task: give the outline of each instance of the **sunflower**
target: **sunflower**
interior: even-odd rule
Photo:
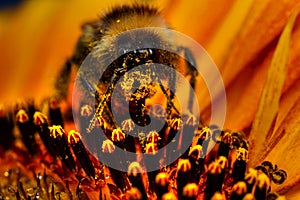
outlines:
[[[254,168],[262,163],[269,165],[265,160],[273,163],[274,167],[285,170],[289,176],[283,185],[272,184],[272,191],[285,196],[290,200],[299,199],[299,173],[298,137],[300,120],[298,112],[300,103],[300,71],[299,38],[300,30],[298,14],[300,3],[294,0],[286,1],[242,1],[226,0],[176,1],[164,0],[162,1],[145,1],[162,9],[165,18],[174,29],[193,38],[205,48],[218,67],[221,74],[226,88],[227,108],[224,130],[243,131],[249,141],[249,158],[248,167]],[[24,1],[13,7],[2,8],[0,15],[0,39],[1,49],[0,60],[1,72],[0,76],[1,118],[5,109],[11,106],[10,102],[17,102],[19,98],[33,97],[35,102],[41,102],[47,97],[54,95],[54,82],[65,60],[70,57],[81,31],[80,27],[83,23],[96,18],[109,8],[122,2],[117,0],[109,1],[55,1],[45,0],[43,1]],[[40,163],[39,159],[34,159],[24,151],[22,142],[18,141],[11,150],[14,138],[1,138],[2,150],[0,160],[0,197],[7,189],[18,198],[29,196],[36,196],[36,191],[31,188],[42,190],[49,187],[51,191],[58,191],[60,187],[66,189],[61,198],[69,198],[74,191],[83,198],[86,194],[90,197],[100,196],[92,188],[82,187],[87,179],[82,178],[82,183],[75,185],[66,176],[63,183],[50,180],[61,180],[60,173],[54,173],[48,174],[48,171],[63,170],[54,163]],[[208,123],[211,115],[209,94],[201,82],[196,87],[197,98],[201,100],[203,109],[201,115],[204,123]],[[47,148],[43,146],[41,137],[37,142],[40,152],[45,153]],[[71,137],[75,146],[80,136],[73,133]],[[20,176],[22,181],[12,182],[10,186],[6,186],[9,178],[20,180]],[[59,137],[59,128],[52,129],[52,135]],[[83,171],[89,176],[93,176],[93,171],[85,165],[88,169]],[[20,122],[27,117],[22,112],[18,114]],[[19,128],[16,135],[22,134],[22,125],[18,124]],[[50,192],[48,198],[53,198],[57,195]],[[71,103],[71,95],[66,102],[67,105]],[[66,130],[71,129],[73,125],[66,125]],[[69,166],[75,166],[72,161],[68,160]],[[46,179],[39,186],[40,179]],[[104,193],[108,190],[113,188],[104,188]],[[130,179],[131,183],[139,181]],[[112,147],[107,144],[108,151]],[[6,141],[9,145],[5,146]]]

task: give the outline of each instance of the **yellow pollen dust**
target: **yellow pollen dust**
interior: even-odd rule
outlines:
[[[167,173],[163,172],[161,172],[156,176],[155,181],[157,183],[158,185],[158,183],[163,186],[167,185],[169,180],[168,177]]]
[[[178,170],[182,171],[183,172],[189,171],[191,169],[191,165],[188,159],[180,159],[178,165]]]
[[[156,143],[154,143],[150,142],[152,143],[147,143],[145,149],[146,153],[149,154],[153,154],[153,155],[157,153],[157,148]]]
[[[102,151],[108,153],[113,153],[115,149],[115,147],[113,143],[113,142],[108,139],[104,141],[103,142],[102,147]]]
[[[65,132],[63,128],[62,129],[61,125],[54,125],[48,129],[50,129],[50,134],[53,138],[57,138],[58,136],[61,137],[63,136]]]
[[[116,141],[120,141],[124,139],[125,138],[125,134],[123,132],[120,128],[116,128],[118,129],[114,129],[112,133],[112,138],[111,136],[112,140],[116,142]]]
[[[178,118],[173,120],[171,125],[175,130],[179,130],[181,125],[181,120]]]
[[[128,175],[131,176],[137,176],[138,173],[142,173],[143,170],[142,169],[139,163],[137,162],[133,162],[129,165],[128,170]]]
[[[207,135],[210,135],[211,133],[211,131],[209,127],[203,127],[200,133],[200,136],[203,136],[204,133],[206,136],[207,139]]]
[[[81,136],[78,131],[77,133],[75,130],[72,130],[68,132],[68,142],[71,143],[76,143],[80,141],[81,137]]]
[[[216,192],[211,199],[212,200],[224,200],[226,199],[222,196],[223,195],[218,192]]]
[[[47,117],[47,116],[40,112],[36,111],[34,114],[33,119],[34,117],[34,123],[37,125],[41,125],[45,123],[46,123]]]
[[[247,187],[245,182],[241,181],[239,182],[234,185],[232,190],[239,195],[241,195],[247,192]]]
[[[195,151],[199,152],[197,155],[196,153],[197,157],[196,159],[198,160],[202,155],[201,156],[202,152],[202,146],[200,145],[196,145],[192,147],[191,148],[188,155],[190,156],[195,153]]]
[[[194,183],[188,183],[183,189],[183,195],[187,197],[195,197],[198,193],[198,186]]]
[[[16,116],[16,118],[18,122],[23,123],[29,121],[29,118],[26,112],[24,112],[26,111],[22,109],[20,110],[19,110]]]

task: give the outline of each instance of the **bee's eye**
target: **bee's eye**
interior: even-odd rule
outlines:
[[[125,54],[127,51],[127,49],[123,48],[119,48],[118,53],[120,55]]]

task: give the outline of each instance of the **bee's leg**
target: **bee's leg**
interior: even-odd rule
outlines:
[[[75,71],[77,71],[79,67],[82,63],[86,57],[92,50],[92,45],[91,45],[95,38],[96,32],[97,22],[92,22],[90,23],[84,24],[82,27],[82,33],[79,39],[78,40],[73,53],[71,57],[67,60],[59,73],[58,77],[55,83],[55,87],[57,98],[62,99],[66,99],[66,98],[68,94],[68,84],[70,83],[72,68],[74,67]]]
[[[119,75],[118,71],[116,71],[113,76],[111,81],[107,89],[97,107],[95,111],[95,114],[91,120],[88,128],[87,129],[87,133],[91,132],[95,125],[95,122],[98,116],[101,116],[106,113],[105,110],[108,111],[107,116],[111,117],[112,128],[116,128],[117,126],[111,115],[110,109],[108,108],[107,101],[111,95],[113,91],[118,80],[118,75]],[[99,95],[97,91],[95,89],[96,96],[98,96]]]
[[[179,47],[178,51],[181,52],[183,51],[185,60],[189,61],[188,62],[184,64],[186,64],[186,71],[185,76],[191,76],[189,82],[192,88],[192,90],[190,90],[189,95],[188,110],[191,114],[192,112],[194,100],[194,94],[193,94],[195,89],[196,81],[196,77],[198,76],[198,72],[196,68],[196,62],[194,57],[192,53],[188,48],[184,47]]]
[[[174,104],[173,100],[174,98],[175,90],[174,92],[175,88],[174,86],[174,88],[171,92],[170,96],[168,93],[163,86],[163,85],[160,79],[157,79],[158,82],[161,89],[163,93],[167,99],[168,103],[167,108],[167,113],[169,117],[171,113],[171,109],[173,108],[175,110],[176,114],[180,115],[180,112],[179,111]],[[171,87],[170,84],[172,84],[172,81],[174,85],[175,84],[171,79],[169,82],[169,87]],[[171,76],[173,76],[172,74]]]
[[[175,91],[176,87],[175,89],[176,81],[176,71],[174,70],[173,69],[170,75],[169,85],[170,93],[170,97],[169,95],[170,100],[168,101],[167,110],[168,115],[170,116],[172,107],[174,107],[174,108],[177,112],[178,114],[179,112],[176,108],[173,103]]]
[[[55,82],[55,85],[56,95],[58,99],[62,100],[66,99],[67,96],[69,91],[68,86],[69,88],[69,84],[72,80],[71,81],[72,73],[72,68],[74,71],[78,71],[79,66],[80,66],[84,59],[84,57],[79,57],[78,52],[83,51],[80,49],[76,49],[75,54],[70,58],[66,61],[59,73],[57,78]]]
[[[71,72],[72,68],[72,64],[70,60],[67,60],[59,73],[59,74],[56,81],[55,82],[55,92],[58,99],[64,99],[67,97],[68,93],[68,85],[70,81]]]

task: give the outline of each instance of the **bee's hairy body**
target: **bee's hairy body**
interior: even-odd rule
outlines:
[[[169,31],[155,31],[159,28],[170,30],[169,26],[156,8],[141,4],[133,4],[114,7],[111,11],[106,13],[103,17],[95,21],[87,23],[83,25],[83,33],[79,39],[73,55],[66,63],[66,66],[62,72],[61,78],[57,80],[58,96],[64,97],[66,89],[64,86],[70,70],[72,65],[76,68],[83,67],[78,76],[82,79],[87,81],[82,81],[83,95],[88,99],[96,99],[95,104],[96,109],[99,103],[103,99],[107,100],[100,113],[106,120],[111,125],[112,117],[109,110],[110,104],[109,100],[111,93],[105,94],[107,88],[111,86],[112,79],[117,69],[128,67],[115,65],[108,67],[114,59],[124,54],[137,49],[149,48],[154,49],[171,49],[171,51],[176,52],[178,47],[174,43],[172,36]],[[177,68],[178,63],[178,59],[169,55],[162,56],[157,56],[156,63],[151,60],[146,64],[159,63],[163,63],[173,68]],[[150,70],[146,71],[151,77],[154,73],[159,74],[170,83],[170,88],[174,88],[175,80],[176,78],[174,74],[165,73],[161,71],[154,72]],[[168,61],[162,61],[163,57],[168,57]],[[164,94],[169,96],[172,94],[166,94],[166,91],[162,88]],[[125,98],[122,95],[117,98]],[[141,85],[142,76],[140,77],[140,82]],[[131,79],[136,79],[136,77],[131,77]],[[126,90],[124,94],[126,95]]]

